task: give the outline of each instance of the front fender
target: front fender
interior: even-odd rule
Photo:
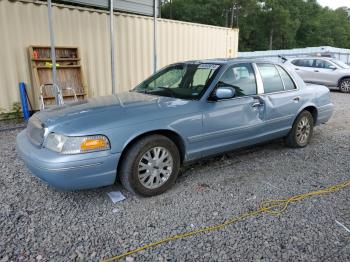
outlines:
[[[119,127],[106,131],[106,134],[110,140],[111,145],[111,149],[113,153],[121,153],[126,148],[129,143],[138,137],[144,134],[154,132],[161,131],[169,131],[175,134],[181,138],[184,145],[186,149],[189,148],[188,137],[200,134],[202,131],[202,113],[196,113],[185,116],[162,119],[155,121],[149,121],[142,123]]]

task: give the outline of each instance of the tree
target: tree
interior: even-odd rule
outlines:
[[[327,8],[323,8],[314,0],[215,0],[163,0],[161,9],[162,17],[172,19],[220,26],[233,27],[239,27],[240,31],[239,48],[242,51],[262,50],[271,49],[286,49],[300,47],[328,45],[345,48],[350,48],[350,20],[346,12],[341,9],[333,11]]]

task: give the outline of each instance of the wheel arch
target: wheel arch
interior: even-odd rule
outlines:
[[[309,111],[310,112],[312,116],[314,121],[314,125],[316,125],[318,116],[318,111],[316,106],[314,105],[308,105],[304,107],[298,112],[298,113],[295,118],[296,120],[297,118],[301,112],[305,111]]]
[[[350,75],[345,76],[341,77],[338,81],[338,83],[337,87],[341,88],[340,87],[340,84],[342,80],[346,79],[350,79]]]
[[[166,129],[156,129],[158,130],[153,130],[144,132],[137,135],[130,139],[124,146],[117,166],[117,168],[118,172],[121,165],[120,164],[125,156],[129,148],[133,145],[139,140],[147,136],[154,135],[162,135],[174,142],[178,149],[180,154],[181,164],[184,162],[186,153],[186,146],[184,141],[180,135],[176,132],[172,130]]]

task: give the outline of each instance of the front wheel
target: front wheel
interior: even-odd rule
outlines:
[[[287,146],[295,148],[300,148],[304,147],[308,145],[312,137],[313,133],[314,121],[313,117],[309,111],[304,111],[299,114],[299,115],[295,121],[291,130],[285,139]]]
[[[142,138],[132,145],[126,153],[122,161],[119,175],[122,185],[129,191],[144,196],[154,196],[162,193],[171,187],[174,183],[178,175],[180,167],[180,156],[179,151],[173,141],[162,135],[151,135],[146,137]]]
[[[350,93],[350,78],[346,78],[346,79],[341,80],[339,84],[339,88],[341,92],[346,93]]]

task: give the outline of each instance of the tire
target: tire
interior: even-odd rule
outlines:
[[[344,78],[346,79],[342,79],[339,84],[339,90],[344,93],[350,93],[350,78]]]
[[[176,181],[180,168],[180,156],[179,151],[175,143],[166,137],[161,135],[150,135],[136,141],[127,151],[122,160],[119,177],[122,184],[126,189],[132,193],[147,197],[154,196],[162,193],[169,189]]]
[[[285,139],[286,145],[293,148],[302,148],[307,146],[311,140],[313,134],[314,120],[312,114],[308,111],[305,110],[300,113],[294,122],[291,130]]]

